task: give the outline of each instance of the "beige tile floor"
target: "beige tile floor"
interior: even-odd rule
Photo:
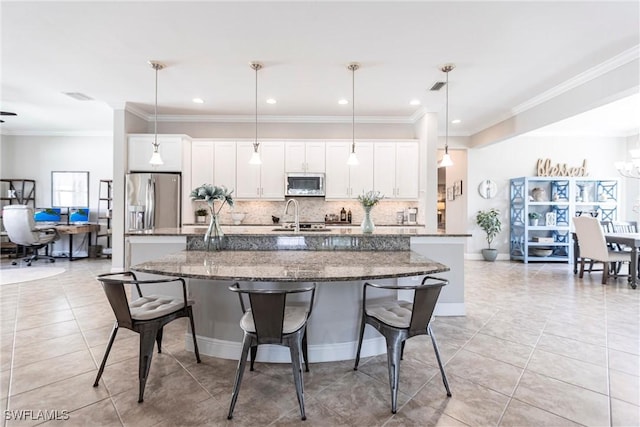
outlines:
[[[109,270],[109,260],[58,261],[66,273],[44,280],[0,286],[1,327],[0,340],[0,405],[4,411],[31,410],[33,415],[22,421],[12,420],[12,412],[3,412],[4,425],[123,426],[231,425],[410,426],[566,426],[636,426],[640,424],[640,290],[631,290],[622,278],[601,286],[599,272],[578,280],[567,264],[540,264],[465,262],[467,317],[437,318],[434,324],[454,396],[447,399],[427,336],[409,340],[402,363],[398,414],[391,415],[385,355],[363,360],[359,371],[353,372],[352,361],[313,364],[305,379],[307,422],[300,421],[289,364],[257,364],[256,372],[246,372],[233,421],[226,420],[236,363],[204,356],[202,364],[196,364],[192,353],[184,351],[185,322],[177,321],[166,328],[164,353],[154,356],[144,404],[137,404],[137,336],[123,329],[117,339],[100,387],[91,387],[114,319],[95,275]],[[37,411],[68,411],[68,420],[42,422]],[[13,268],[4,259],[1,268]]]

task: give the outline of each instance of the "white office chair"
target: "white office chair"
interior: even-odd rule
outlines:
[[[33,209],[25,205],[8,205],[3,208],[3,223],[8,235],[10,241],[16,244],[33,250],[33,254],[29,257],[23,258],[29,267],[32,261],[42,258],[46,258],[53,262],[56,260],[52,257],[47,255],[38,255],[38,249],[46,246],[51,242],[59,238],[59,236],[55,228],[36,228]],[[13,261],[11,265],[16,265],[18,261]]]
[[[579,277],[582,278],[584,274],[584,269],[585,259],[595,262],[599,262],[603,263],[603,273],[602,284],[606,284],[609,274],[611,263],[627,262],[631,261],[631,252],[618,251],[610,249],[607,245],[603,230],[601,225],[597,218],[585,216],[573,217],[575,229],[578,239],[580,254],[580,270]],[[617,270],[614,265],[613,272],[615,277],[617,277]]]

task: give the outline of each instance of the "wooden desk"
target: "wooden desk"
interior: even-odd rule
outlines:
[[[89,241],[88,245],[91,245],[92,235],[93,232],[98,232],[99,228],[100,228],[99,224],[64,224],[52,226],[54,227],[60,235],[69,235],[69,261],[73,261],[77,259],[89,257],[73,257],[73,235],[78,234],[82,234],[89,233]]]
[[[605,239],[607,243],[613,243],[625,245],[631,248],[632,252],[629,272],[630,272],[628,280],[630,285],[635,290],[637,286],[638,258],[638,249],[640,246],[640,233],[605,233]]]

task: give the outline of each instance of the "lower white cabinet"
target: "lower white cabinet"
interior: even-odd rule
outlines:
[[[284,142],[278,141],[264,141],[260,143],[259,151],[262,162],[261,166],[248,164],[254,150],[253,146],[253,142],[244,141],[237,142],[236,175],[236,190],[235,194],[238,199],[261,199],[284,200],[285,165]]]
[[[356,143],[356,155],[360,164],[356,166],[350,166],[346,164],[351,150],[351,141],[335,141],[326,143],[326,163],[325,194],[327,199],[345,199],[354,198],[363,193],[373,189],[373,161],[374,147],[372,143]]]
[[[130,134],[128,138],[128,171],[150,171],[173,172],[182,172],[183,168],[183,153],[187,144],[190,143],[190,138],[185,135],[158,135],[159,152],[164,164],[156,166],[149,165],[149,161],[153,152],[153,144],[155,136],[152,134]]]

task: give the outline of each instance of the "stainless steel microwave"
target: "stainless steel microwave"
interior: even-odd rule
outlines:
[[[285,196],[325,196],[325,173],[287,173],[285,179]]]

